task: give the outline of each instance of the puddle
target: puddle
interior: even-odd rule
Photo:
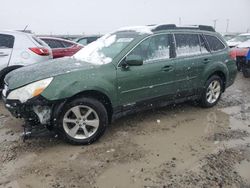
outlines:
[[[171,165],[175,168],[171,169],[176,172],[181,172],[187,169],[196,169],[200,158],[209,153],[213,153],[217,147],[217,144],[212,141],[203,140],[205,137],[221,130],[228,129],[229,125],[229,119],[228,115],[220,111],[204,110],[200,111],[196,108],[189,109],[181,111],[169,111],[167,115],[160,115],[157,119],[161,121],[151,120],[150,116],[144,119],[143,123],[138,124],[139,128],[144,130],[144,135],[135,135],[133,141],[147,153],[147,155],[139,161],[122,164],[114,164],[103,173],[99,177],[97,181],[97,187],[101,188],[120,187],[139,187],[148,186],[146,181],[156,174],[157,169],[163,164],[167,162],[171,162]],[[151,131],[157,129],[158,126],[159,131]],[[153,129],[152,126],[156,126]]]

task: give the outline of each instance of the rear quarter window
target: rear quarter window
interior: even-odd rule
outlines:
[[[2,34],[0,34],[0,48],[13,48],[14,44],[14,36],[10,35]]]
[[[211,51],[213,52],[222,50],[226,47],[225,46],[216,36],[208,35],[204,35],[207,41]]]

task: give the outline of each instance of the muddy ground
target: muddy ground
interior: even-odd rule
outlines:
[[[120,119],[110,126],[103,137],[97,142],[88,146],[72,146],[64,142],[54,134],[48,134],[42,135],[38,138],[28,140],[24,143],[20,138],[22,121],[14,118],[5,110],[2,103],[0,103],[0,187],[17,187],[24,188],[55,187],[59,188],[70,187],[122,188],[145,187],[152,188],[179,187],[250,187],[250,79],[243,78],[240,73],[234,85],[228,89],[217,106],[210,109],[203,109],[191,103],[186,103],[145,112]]]

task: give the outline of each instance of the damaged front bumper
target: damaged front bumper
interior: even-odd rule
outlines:
[[[9,100],[4,96],[2,96],[5,106],[11,113],[14,117],[18,118],[22,118],[29,122],[35,123],[36,124],[49,125],[51,124],[52,114],[52,108],[55,105],[43,97],[42,96],[38,96],[33,98],[29,100],[24,103],[22,103],[18,100]]]

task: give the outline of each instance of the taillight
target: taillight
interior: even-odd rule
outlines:
[[[233,49],[229,51],[229,57],[234,60],[236,60],[236,51],[237,50]]]
[[[47,48],[35,47],[33,48],[29,48],[30,50],[38,55],[43,56],[49,56],[50,54],[48,49]]]

